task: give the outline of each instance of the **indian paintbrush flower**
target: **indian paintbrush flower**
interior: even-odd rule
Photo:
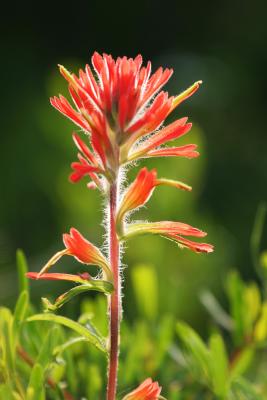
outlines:
[[[161,388],[158,383],[159,382],[153,382],[151,378],[147,378],[143,383],[139,385],[136,389],[124,397],[123,400],[156,400],[160,399]]]
[[[107,279],[112,280],[112,273],[108,262],[106,258],[96,246],[95,246],[86,239],[75,229],[71,227],[70,234],[63,234],[63,240],[65,247],[65,249],[58,252],[54,255],[50,259],[41,270],[36,278],[41,278],[62,256],[67,255],[72,256],[76,258],[78,262],[85,264],[97,265],[103,269],[103,272]]]
[[[70,95],[73,105],[62,95],[51,98],[51,104],[60,112],[80,128],[86,142],[75,132],[72,136],[78,151],[78,160],[70,164],[73,171],[70,176],[71,182],[76,183],[85,177],[90,179],[87,187],[99,189],[105,197],[107,205],[107,215],[106,224],[108,259],[93,245],[84,238],[79,232],[72,228],[69,234],[63,235],[65,249],[55,254],[38,274],[29,272],[28,277],[35,279],[61,279],[72,280],[77,283],[83,283],[84,277],[76,275],[46,273],[48,269],[64,255],[71,255],[84,264],[95,264],[102,268],[105,278],[113,283],[113,289],[105,292],[109,297],[108,311],[110,316],[107,400],[115,400],[116,396],[121,309],[120,244],[134,235],[146,233],[158,234],[174,241],[181,247],[186,247],[197,253],[204,252],[208,253],[214,251],[210,244],[193,242],[187,236],[201,238],[206,235],[203,231],[181,222],[168,221],[136,223],[125,219],[127,214],[146,204],[157,186],[166,185],[188,191],[192,188],[184,183],[172,179],[158,178],[155,169],[142,168],[133,182],[122,191],[122,173],[123,167],[144,158],[161,157],[179,157],[194,158],[199,156],[196,144],[169,147],[165,147],[168,143],[188,133],[193,125],[184,117],[166,125],[165,120],[176,107],[198,90],[201,81],[196,82],[179,95],[171,97],[162,88],[171,77],[173,70],[160,68],[152,75],[150,61],[143,67],[141,54],[134,58],[120,57],[113,59],[111,55],[94,53],[92,57],[93,71],[88,64],[76,75],[60,65],[60,72],[67,81]],[[161,387],[149,378],[123,399],[127,400],[153,400],[160,399]],[[62,305],[69,296],[65,294]]]

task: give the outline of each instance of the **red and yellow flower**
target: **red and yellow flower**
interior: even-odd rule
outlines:
[[[88,65],[76,75],[68,71],[63,66],[59,66],[61,74],[69,82],[69,90],[74,106],[71,105],[65,97],[61,95],[51,98],[51,104],[83,130],[89,139],[91,150],[75,133],[74,140],[80,152],[79,161],[72,164],[73,172],[70,178],[72,182],[77,182],[87,174],[92,179],[95,185],[99,187],[98,174],[108,177],[118,166],[140,158],[149,157],[168,156],[197,157],[196,145],[191,145],[169,148],[159,147],[185,134],[191,129],[191,123],[187,123],[187,118],[182,118],[159,130],[167,116],[183,101],[193,94],[198,88],[201,82],[197,82],[184,92],[176,97],[169,97],[167,92],[160,91],[172,75],[172,69],[159,69],[151,76],[151,62],[142,67],[142,58],[139,54],[135,59],[123,57],[118,57],[115,61],[110,55],[94,53],[92,60],[94,73]],[[138,142],[142,137],[142,143]]]

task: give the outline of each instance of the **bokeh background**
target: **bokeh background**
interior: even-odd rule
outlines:
[[[178,250],[174,244],[157,237],[148,237],[132,240],[125,252],[125,316],[133,320],[139,311],[132,298],[131,272],[139,263],[153,265],[157,273],[160,298],[157,312],[167,311],[190,322],[194,327],[201,328],[207,316],[198,299],[199,292],[204,288],[209,288],[224,302],[223,288],[225,273],[232,268],[238,268],[246,279],[254,278],[249,247],[250,235],[258,205],[267,198],[266,72],[267,62],[266,41],[267,37],[266,10],[265,2],[233,1],[213,2],[209,1],[191,2],[150,0],[120,1],[91,1],[80,2],[12,3],[1,24],[1,127],[0,252],[0,304],[13,305],[17,294],[15,254],[17,248],[22,248],[27,256],[32,270],[38,270],[54,251],[62,248],[61,234],[74,226],[95,243],[102,244],[104,230],[100,224],[103,206],[98,192],[88,191],[83,183],[72,185],[67,181],[71,163],[77,156],[71,137],[74,127],[50,106],[49,97],[59,93],[66,94],[66,84],[57,69],[58,62],[74,72],[89,61],[93,51],[110,53],[114,56],[142,54],[145,61],[151,60],[155,69],[160,65],[174,68],[175,72],[168,86],[170,94],[177,94],[195,81],[201,79],[205,81],[198,93],[175,111],[176,118],[188,115],[194,123],[194,129],[180,143],[199,143],[201,158],[194,160],[165,159],[142,163],[159,167],[159,175],[182,180],[195,187],[192,193],[181,193],[170,188],[159,188],[146,208],[141,210],[135,218],[153,220],[168,219],[180,220],[202,228],[209,233],[208,240],[216,245],[215,254],[201,256]],[[38,302],[41,295],[60,292],[59,285],[42,283],[32,283],[32,297]],[[77,264],[64,259],[59,268],[77,272]],[[131,176],[138,172],[136,167]]]

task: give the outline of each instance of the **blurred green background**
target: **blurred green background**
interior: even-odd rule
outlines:
[[[267,49],[266,3],[248,1],[196,2],[137,0],[133,2],[121,1],[87,1],[70,4],[59,2],[32,3],[28,2],[12,4],[1,25],[1,126],[0,263],[0,300],[2,304],[13,305],[17,293],[15,263],[15,252],[18,247],[23,248],[29,260],[31,270],[38,270],[54,251],[62,248],[61,235],[73,225],[92,241],[101,245],[104,231],[101,225],[102,201],[98,193],[88,190],[83,183],[72,185],[68,182],[70,164],[77,156],[71,137],[74,126],[57,113],[49,104],[49,97],[66,91],[66,84],[57,71],[57,62],[74,71],[88,62],[94,50],[110,53],[114,56],[142,54],[145,61],[151,60],[155,69],[160,65],[174,68],[175,72],[168,86],[170,94],[177,94],[196,80],[202,79],[204,83],[198,93],[175,111],[175,119],[187,115],[194,123],[194,129],[180,143],[199,143],[201,158],[194,160],[161,159],[142,163],[158,168],[160,176],[182,180],[193,186],[193,193],[183,193],[170,188],[159,188],[145,209],[136,214],[137,219],[149,219],[153,221],[162,219],[183,221],[206,230],[209,234],[207,239],[217,247],[215,253],[208,256],[195,255],[185,250],[181,251],[172,243],[156,237],[139,238],[131,241],[127,247],[124,259],[125,266],[124,301],[126,318],[134,319],[139,310],[132,297],[133,288],[128,271],[141,263],[153,265],[156,269],[160,296],[158,312],[172,312],[175,317],[184,318],[195,327],[202,327],[208,315],[198,301],[199,292],[208,286],[223,302],[223,283],[227,269],[239,267],[244,278],[253,278],[249,248],[249,238],[258,204],[267,198],[266,115],[266,81]],[[32,283],[33,297],[39,301],[40,295],[54,294],[62,291],[57,284]],[[64,259],[58,270],[75,271],[81,266]],[[131,177],[139,170],[134,167]]]

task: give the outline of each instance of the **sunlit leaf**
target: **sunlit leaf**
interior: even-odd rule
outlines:
[[[43,298],[43,303],[47,311],[55,311],[61,307],[66,303],[79,294],[94,290],[94,291],[98,291],[103,293],[108,294],[112,293],[113,289],[113,285],[109,282],[100,280],[90,280],[92,281],[88,281],[88,283],[79,285],[72,288],[57,298],[54,304],[50,303],[47,299]]]
[[[10,386],[6,384],[0,384],[0,399],[3,400],[22,400],[21,396],[18,393],[14,392]]]
[[[105,341],[103,337],[96,334],[95,330],[90,327],[88,323],[86,327],[70,319],[65,317],[47,313],[48,314],[38,314],[28,318],[28,322],[35,321],[48,321],[60,324],[67,327],[71,329],[80,335],[85,337],[89,342],[95,346],[100,350],[104,352],[107,352]]]
[[[240,351],[235,354],[234,360],[232,360],[230,367],[230,373],[231,379],[235,379],[243,374],[244,374],[252,362],[255,351],[253,347],[249,346],[244,349]]]
[[[228,369],[228,359],[223,339],[219,334],[215,333],[210,337],[209,344],[210,352],[211,358],[210,356],[211,367],[210,372],[211,370],[212,381],[214,392],[218,397],[224,398],[227,394],[229,382]]]
[[[192,367],[200,374],[200,378],[203,377],[208,385],[211,379],[211,374],[210,367],[211,363],[209,350],[208,349],[200,337],[193,329],[183,322],[178,322],[176,326],[177,332],[185,347],[188,353],[192,363]]]
[[[56,347],[53,352],[54,356],[60,354],[70,347],[76,344],[77,343],[79,343],[87,341],[87,339],[83,336],[79,337],[76,337],[72,338],[64,343]]]
[[[263,203],[258,206],[253,228],[250,239],[250,246],[252,257],[254,267],[261,279],[262,277],[262,273],[260,265],[260,247],[263,230],[266,216],[267,208],[267,203]]]
[[[27,389],[26,400],[45,400],[44,379],[44,373],[43,369],[40,364],[35,364],[32,371],[29,384]]]
[[[0,342],[2,349],[2,355],[3,363],[5,367],[9,380],[11,380],[15,370],[15,350],[13,345],[14,341],[13,328],[13,316],[9,309],[1,306],[0,311]]]
[[[28,292],[29,292],[29,281],[27,277],[26,278],[26,274],[28,271],[28,267],[27,263],[26,258],[22,250],[18,249],[17,252],[16,256],[17,264],[18,277],[19,291],[21,292],[25,290]]]
[[[244,291],[245,287],[237,272],[233,270],[228,276],[226,283],[227,287],[227,291],[230,303],[230,307],[231,315],[233,319],[234,323],[234,327],[233,334],[236,345],[241,345],[243,343],[245,335],[245,321],[246,306],[244,300]]]
[[[206,290],[200,294],[200,299],[202,303],[215,321],[224,328],[228,330],[232,330],[233,328],[233,321],[231,317],[226,313],[219,303],[215,297],[210,291]]]
[[[250,335],[253,328],[253,326],[260,312],[261,308],[261,296],[260,291],[255,282],[248,284],[244,290],[244,299],[246,310],[245,315],[244,313],[245,319],[244,317],[245,323],[245,330],[247,335]]]
[[[258,394],[256,390],[250,382],[245,379],[240,377],[234,382],[232,386],[232,390],[234,395],[232,398],[233,400],[237,399],[238,400],[264,400],[264,398],[259,394]]]
[[[15,342],[14,345],[16,344],[16,340],[19,334],[19,330],[22,322],[24,321],[26,314],[28,306],[29,299],[29,295],[27,291],[25,290],[23,291],[22,291],[17,301],[14,313],[13,326],[13,330],[14,338]]]
[[[262,341],[266,339],[267,337],[267,302],[265,302],[262,307],[261,313],[260,317],[255,326],[254,335],[256,341]]]

